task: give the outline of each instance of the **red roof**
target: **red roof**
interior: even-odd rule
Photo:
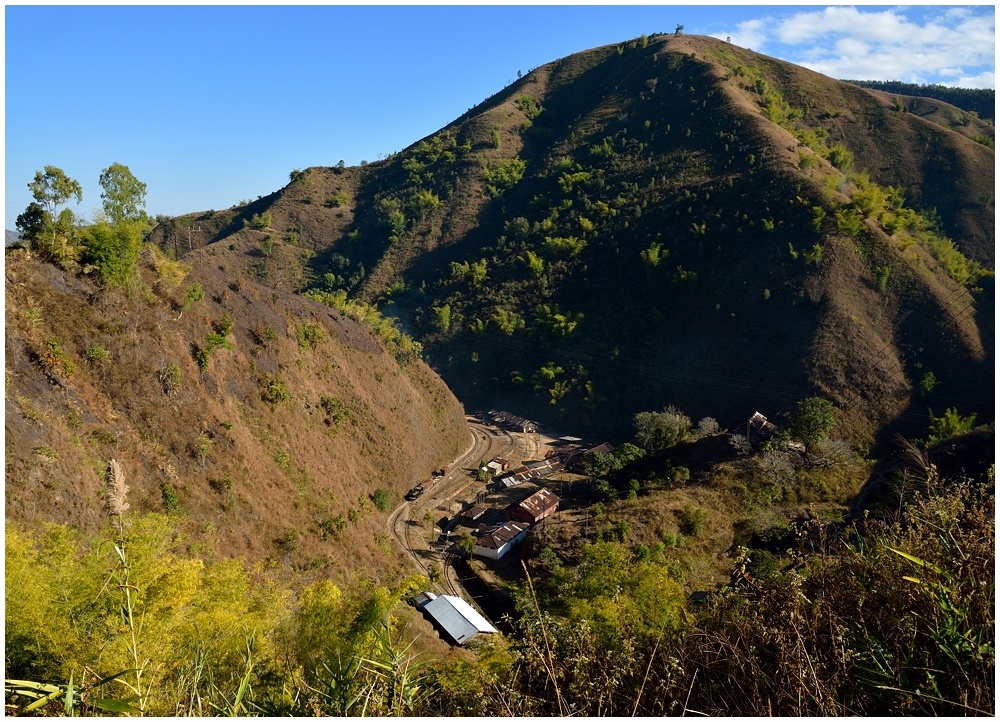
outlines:
[[[537,519],[556,507],[559,502],[559,498],[551,491],[543,488],[533,494],[520,502],[512,506],[522,509],[526,512],[533,518]]]

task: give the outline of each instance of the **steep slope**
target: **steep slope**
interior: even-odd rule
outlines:
[[[844,431],[865,442],[893,424],[918,434],[926,424],[928,407],[940,414],[948,405],[992,419],[993,364],[994,150],[975,138],[992,138],[993,127],[973,118],[954,125],[950,105],[865,90],[707,37],[656,36],[580,53],[536,69],[432,136],[382,162],[359,168],[312,168],[296,174],[290,186],[245,208],[177,219],[157,230],[158,243],[178,251],[208,243],[227,261],[282,289],[318,286],[376,303],[421,337],[430,361],[467,405],[513,405],[524,414],[583,430],[614,434],[638,411],[674,403],[694,417],[711,415],[730,423],[757,408],[772,416],[819,392],[837,402]],[[921,397],[916,390],[930,371],[939,383]]]
[[[125,470],[132,510],[165,512],[175,516],[192,549],[200,554],[240,555],[335,573],[400,567],[385,538],[385,515],[374,502],[394,505],[408,486],[461,453],[469,441],[462,408],[444,384],[422,361],[398,359],[362,324],[300,296],[265,288],[214,261],[211,248],[189,255],[191,272],[148,250],[141,266],[145,289],[130,293],[102,289],[32,258],[27,251],[9,251],[6,261],[6,517],[34,524],[54,520],[91,531],[107,517],[102,502],[103,477],[109,458],[117,458]]]

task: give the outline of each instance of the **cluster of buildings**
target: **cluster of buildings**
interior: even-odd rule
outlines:
[[[474,536],[476,543],[473,554],[497,561],[523,540],[531,527],[557,511],[560,498],[550,490],[542,488],[520,501],[511,504],[503,510],[503,520],[489,524],[478,523],[490,510],[483,506],[474,506],[458,515],[459,521],[469,526],[475,526]],[[471,605],[459,597],[423,592],[413,599],[413,603],[425,613],[440,631],[455,644],[462,645],[478,635],[496,633],[496,629]]]
[[[541,488],[502,510],[502,518],[496,520],[498,510],[476,504],[458,514],[457,521],[473,530],[475,544],[472,554],[486,559],[499,560],[525,539],[531,527],[558,511],[560,498],[548,488]],[[543,460],[527,461],[512,470],[507,459],[496,457],[484,465],[493,478],[498,491],[542,478],[563,469],[584,473],[586,453],[609,454],[615,449],[608,443],[586,446],[576,437],[563,437],[558,440],[563,447],[569,447],[564,453],[552,451]],[[426,591],[413,600],[415,605],[423,610],[441,631],[456,644],[462,645],[477,635],[496,633],[496,629],[474,608],[462,598],[445,595],[438,596]],[[755,446],[772,437],[777,427],[760,413],[756,411],[747,421],[736,426],[735,433],[742,434]],[[539,427],[536,423],[504,411],[490,411],[487,416],[495,426],[522,433],[536,433]],[[796,448],[802,444],[788,442],[789,448]],[[485,518],[492,518],[491,523],[484,523]]]
[[[548,489],[542,488],[520,501],[509,505],[503,512],[503,520],[489,524],[481,524],[480,519],[489,511],[486,507],[474,506],[459,515],[459,520],[469,526],[476,526],[473,535],[476,543],[472,554],[497,561],[524,539],[532,525],[536,524],[557,511],[560,499],[556,494]]]
[[[474,540],[473,555],[490,560],[500,560],[525,539],[531,528],[556,512],[560,503],[559,497],[548,488],[541,488],[502,509],[476,504],[458,514],[456,521],[470,529]],[[496,629],[469,603],[458,597],[425,592],[414,598],[413,603],[424,612],[441,632],[455,644],[462,645],[477,635],[495,633]],[[497,456],[484,464],[496,490],[510,489],[525,482],[538,480],[565,468],[589,449],[578,447],[582,440],[575,437],[565,437],[560,440],[566,452],[551,451],[544,459],[524,462],[512,469],[508,460]],[[487,415],[489,421],[499,427],[522,433],[538,433],[537,423],[507,412],[491,410]],[[593,450],[603,451],[612,447],[604,445]]]

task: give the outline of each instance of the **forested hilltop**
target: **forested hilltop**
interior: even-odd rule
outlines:
[[[949,87],[933,84],[919,84],[894,81],[845,80],[848,82],[863,87],[895,94],[932,98],[943,101],[960,109],[976,114],[976,116],[985,120],[995,121],[995,89]]]
[[[101,173],[103,209],[92,220],[74,216],[81,186],[55,165],[39,170],[5,265],[5,712],[22,715],[264,716],[995,715],[994,161],[993,124],[939,100],[866,89],[679,29],[577,54],[533,70],[438,132],[379,162],[292,170],[288,186],[249,203],[172,218],[148,218],[144,184],[118,162]],[[471,600],[476,635],[461,638],[422,607],[434,594]]]

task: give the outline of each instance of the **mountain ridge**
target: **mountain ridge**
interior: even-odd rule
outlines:
[[[779,413],[798,397],[822,390],[844,408],[863,439],[905,415],[910,431],[918,425],[919,335],[932,325],[955,350],[957,372],[938,393],[943,398],[967,398],[959,389],[974,377],[985,384],[991,321],[976,322],[968,312],[983,305],[941,270],[947,245],[989,273],[993,265],[993,149],[973,140],[993,128],[932,99],[906,99],[848,84],[714,39],[682,35],[645,38],[585,51],[537,68],[433,134],[380,162],[357,168],[312,168],[296,172],[288,187],[231,214],[229,224],[209,238],[228,241],[243,262],[263,267],[253,246],[270,235],[283,256],[266,270],[275,283],[299,288],[322,287],[377,304],[420,338],[434,367],[473,405],[517,404],[549,421],[572,416],[596,431],[623,425],[644,399],[653,406],[674,402],[702,413],[734,418],[759,404]],[[832,238],[856,235],[840,252],[832,242],[826,260],[861,255],[853,274],[824,272],[823,249]],[[735,340],[727,344],[691,333],[676,305],[697,305],[694,325]],[[189,221],[177,218],[154,235],[165,249],[177,243]],[[758,313],[767,300],[781,299],[779,316],[763,326]],[[888,232],[878,218],[903,215],[914,230]],[[271,214],[274,232],[238,227],[263,213]],[[719,365],[717,360],[746,355],[756,374]],[[863,327],[841,361],[830,344]],[[641,337],[640,327],[671,335],[669,347]],[[860,202],[873,194],[882,206],[860,217]],[[736,238],[759,245],[768,262],[752,257]],[[913,241],[934,231],[938,252]],[[824,305],[834,291],[844,302],[810,310],[800,304]],[[762,333],[771,337],[771,350],[751,341]],[[936,367],[952,363],[932,350]],[[916,306],[927,318],[906,321]]]

